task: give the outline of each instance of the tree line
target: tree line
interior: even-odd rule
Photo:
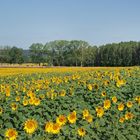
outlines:
[[[107,44],[99,46],[93,46],[88,43],[88,42],[80,40],[74,40],[70,41],[64,40],[56,40],[47,43],[43,45],[44,44],[38,43],[33,43],[29,48],[29,50],[24,50],[20,48],[16,47],[2,46],[0,46],[0,63],[11,63],[9,64],[18,63],[20,64],[25,63],[36,63],[40,65],[41,63],[45,65],[54,66],[133,66],[140,65],[140,42],[133,41],[116,43]]]

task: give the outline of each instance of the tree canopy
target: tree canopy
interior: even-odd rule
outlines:
[[[40,65],[40,63],[46,63],[50,66],[131,66],[140,65],[140,42],[133,41],[116,43],[107,44],[99,46],[93,46],[88,43],[88,42],[80,40],[73,40],[69,41],[65,40],[56,40],[54,41],[48,42],[44,45],[40,43],[33,43],[29,48],[29,50],[23,50],[19,48],[15,47],[3,46],[0,47],[0,63],[22,63],[26,62],[37,63]]]

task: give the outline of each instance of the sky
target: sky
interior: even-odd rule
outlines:
[[[5,45],[16,46],[21,48],[26,49],[33,43],[44,43],[55,40],[84,40],[88,42],[92,45],[100,45],[108,43],[125,41],[129,41],[131,40],[136,41],[140,41],[140,0],[0,0],[0,45]]]

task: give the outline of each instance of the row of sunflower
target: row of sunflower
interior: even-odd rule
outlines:
[[[31,69],[13,69],[16,71],[12,74],[9,70],[9,75],[3,73],[5,70],[0,70],[3,75],[0,79],[0,139],[8,139],[12,140],[19,139],[33,139],[38,140],[53,139],[57,139],[61,140],[66,139],[86,139],[84,140],[93,139],[139,139],[139,124],[140,120],[139,115],[140,107],[139,109],[140,101],[140,69],[136,66],[131,68],[81,68],[67,68]]]

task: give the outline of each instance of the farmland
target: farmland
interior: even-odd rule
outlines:
[[[91,67],[87,68],[88,67],[55,67],[53,68],[0,68],[0,139],[19,140],[29,139],[38,140],[74,140],[78,139],[89,140],[98,140],[102,139],[105,140],[110,139],[123,140],[127,139],[134,140],[140,139],[140,97],[140,67],[121,67],[119,68],[115,67],[111,68],[107,67],[99,67],[95,68]]]

